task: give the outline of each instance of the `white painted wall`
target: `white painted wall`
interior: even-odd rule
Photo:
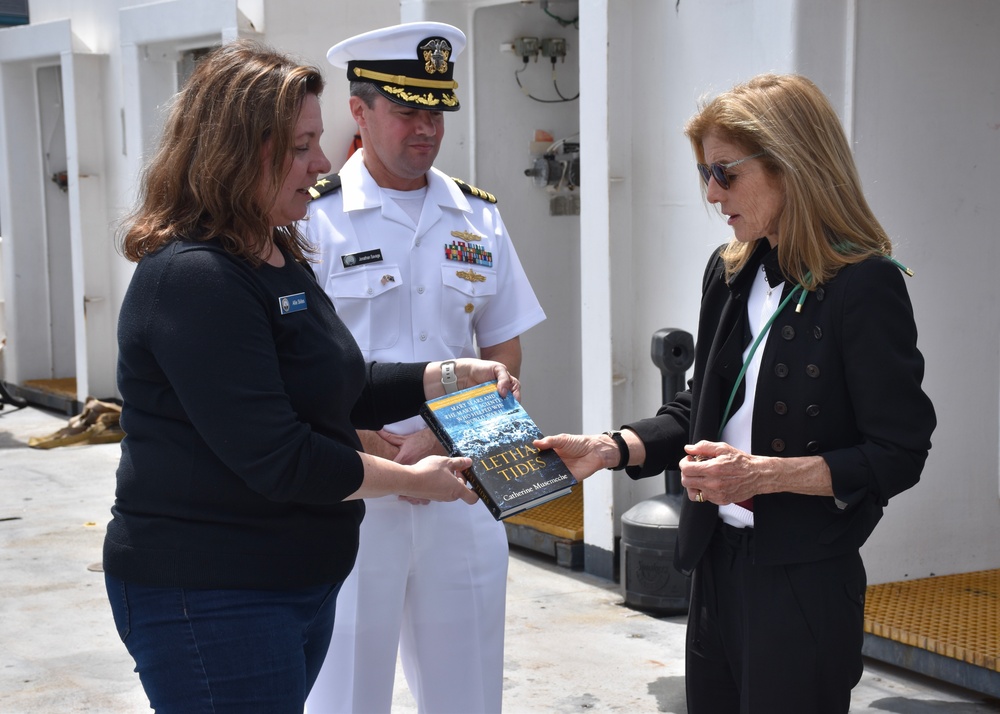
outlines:
[[[69,220],[69,193],[61,190],[52,179],[54,173],[68,168],[64,121],[64,101],[60,66],[55,64],[36,69],[37,98],[37,114],[40,125],[42,175],[43,181],[43,234],[38,237],[45,244],[49,313],[49,324],[36,327],[48,329],[50,334],[52,369],[55,374],[75,375],[75,363],[74,316],[72,306],[72,280]]]
[[[584,433],[593,433],[620,425],[623,411],[616,402],[621,395],[620,385],[627,379],[621,367],[621,351],[631,349],[631,321],[612,323],[630,315],[615,305],[613,273],[626,262],[630,241],[618,242],[615,237],[631,235],[631,214],[629,209],[632,133],[631,122],[614,122],[618,115],[614,102],[622,94],[631,95],[631,77],[626,69],[629,59],[611,51],[612,46],[631,44],[620,35],[629,26],[630,6],[618,7],[613,15],[610,0],[588,0],[580,5],[582,46],[581,63],[581,145],[588,148],[582,157],[581,250],[581,284],[579,296],[581,307],[581,411]],[[585,568],[610,579],[616,575],[614,553],[623,499],[615,495],[627,482],[602,475],[584,482],[584,514]],[[612,16],[623,19],[613,24]]]
[[[1000,152],[1000,88],[996,79],[1000,64],[1000,4],[986,0],[939,2],[932,0],[869,0],[859,3],[855,125],[856,153],[871,203],[896,241],[899,258],[917,272],[908,283],[920,330],[920,343],[927,361],[926,387],[937,408],[939,423],[922,483],[890,504],[885,520],[864,553],[873,570],[884,579],[996,568],[1000,562],[1000,504],[998,500],[998,336],[1000,328],[997,231]]]
[[[97,291],[92,276],[107,270],[108,323],[112,325],[132,267],[109,249],[114,220],[128,203],[142,135],[150,133],[150,111],[168,96],[167,80],[144,82],[139,103],[130,85],[141,75],[167,77],[140,67],[183,42],[261,32],[267,41],[325,69],[324,146],[337,166],[355,130],[346,110],[347,78],[325,64],[325,49],[346,36],[401,20],[447,20],[465,29],[471,41],[457,74],[464,110],[448,117],[441,167],[498,195],[503,215],[550,319],[525,335],[525,403],[546,431],[601,430],[654,412],[660,402],[660,376],[649,359],[650,335],[662,326],[694,330],[702,270],[710,249],[729,238],[724,222],[704,204],[683,127],[699,99],[765,70],[804,72],[826,91],[846,122],[870,202],[897,243],[898,257],[918,272],[910,286],[927,366],[926,387],[937,405],[940,423],[922,483],[894,501],[865,551],[871,582],[1000,567],[1000,498],[1000,317],[993,268],[997,263],[995,166],[1000,165],[1000,100],[995,77],[1000,65],[1000,6],[992,0],[589,0],[549,2],[556,14],[580,13],[580,30],[561,28],[542,14],[539,3],[484,0],[176,0],[165,22],[122,29],[120,10],[145,5],[141,0],[33,0],[33,36],[52,49],[41,58],[14,28],[0,31],[0,195],[6,327],[28,355],[44,341],[18,317],[15,302],[45,301],[43,265],[18,253],[18,238],[36,228],[31,219],[8,212],[12,203],[38,201],[44,182],[37,153],[40,142],[21,98],[32,93],[36,63],[64,63],[65,52],[97,54],[76,85],[89,101],[77,133],[80,147],[99,147],[103,178],[96,194],[79,182],[77,204],[100,203],[107,217],[102,232],[99,213],[79,210],[85,291]],[[581,217],[548,217],[544,195],[529,184],[527,143],[536,127],[561,137],[580,130],[583,166]],[[576,67],[583,79],[581,99],[573,105],[537,105],[520,94],[512,80],[518,61],[499,52],[499,43],[523,35],[565,35],[571,49],[559,87],[574,91]],[[662,478],[635,483],[605,473],[585,482],[586,538],[600,573],[608,576],[619,517],[636,501],[662,491]],[[110,328],[100,346],[87,345],[87,361],[113,367],[116,350]],[[138,32],[158,33],[161,41],[146,39],[124,52],[121,43]],[[8,353],[5,368],[27,369]],[[155,55],[134,54],[149,41]],[[83,164],[96,158],[79,151]]]
[[[345,70],[335,68],[326,61],[326,51],[341,40],[362,32],[400,22],[399,0],[366,0],[362,2],[329,1],[319,2],[265,0],[264,5],[265,39],[270,44],[320,68],[327,83],[322,99],[322,107],[325,131],[322,146],[336,171],[346,159],[347,151],[357,128],[348,110],[348,83]]]
[[[670,3],[633,1],[630,13],[612,13],[611,22],[631,22],[633,95],[611,126],[631,124],[633,138],[631,183],[632,243],[628,279],[616,282],[613,294],[633,309],[631,411],[616,412],[615,422],[651,413],[659,404],[659,376],[646,359],[650,331],[666,325],[694,330],[702,270],[710,248],[729,238],[725,225],[701,200],[691,152],[681,129],[703,93],[714,93],[763,70],[800,71],[814,78],[842,114],[853,136],[858,164],[870,203],[896,242],[897,255],[918,273],[909,283],[927,366],[925,385],[938,410],[939,424],[921,484],[894,500],[864,552],[871,582],[999,567],[1000,505],[998,498],[998,290],[992,273],[998,257],[995,230],[997,182],[991,177],[1000,158],[1000,102],[995,77],[1000,65],[1000,46],[993,39],[1000,22],[1000,5],[982,0],[863,0],[760,3],[728,0]],[[611,44],[610,57],[626,51]]]
[[[498,204],[526,272],[548,319],[522,336],[524,355],[522,377],[525,387],[523,402],[544,433],[580,430],[579,352],[567,347],[579,344],[580,216],[550,216],[549,193],[535,185],[523,172],[533,165],[529,147],[536,129],[548,131],[557,141],[579,133],[579,102],[540,103],[531,99],[518,88],[514,73],[524,65],[521,58],[500,51],[500,45],[522,36],[564,38],[568,43],[567,61],[557,63],[558,86],[563,96],[574,97],[579,87],[580,40],[578,30],[562,27],[541,13],[536,5],[511,3],[478,9],[473,24],[475,75],[475,183],[498,196]],[[552,64],[541,57],[520,74],[521,82],[533,96],[546,99],[558,98],[552,85]]]
[[[0,111],[0,213],[3,217],[5,237],[5,318],[9,340],[5,353],[5,378],[19,382],[29,379],[80,376],[86,386],[88,370],[85,354],[72,345],[88,327],[81,318],[85,288],[75,267],[73,224],[79,217],[80,154],[76,140],[77,117],[71,113],[76,101],[76,75],[87,63],[88,50],[71,31],[71,23],[66,19],[33,26],[21,26],[4,30],[0,44],[0,95],[5,99]],[[68,194],[63,194],[51,184],[51,172],[65,168],[69,177]]]

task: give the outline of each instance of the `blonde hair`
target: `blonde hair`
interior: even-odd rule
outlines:
[[[286,163],[300,109],[307,94],[321,95],[324,83],[318,68],[297,64],[286,56],[250,40],[236,40],[214,49],[199,60],[191,76],[173,101],[158,148],[142,172],[137,205],[124,221],[120,230],[122,254],[133,262],[177,239],[200,240],[219,238],[227,251],[258,265],[269,252],[271,241],[291,252],[300,261],[311,248],[295,226],[271,227],[268,215],[287,172]],[[270,143],[269,165],[263,166],[264,147]]]
[[[763,167],[783,185],[785,201],[778,225],[779,238],[777,246],[780,265],[785,275],[810,290],[829,280],[844,265],[859,262],[872,255],[891,255],[892,242],[874,215],[863,194],[853,156],[839,120],[830,103],[812,81],[800,75],[762,74],[708,101],[684,128],[699,162],[705,163],[703,141],[709,133],[746,150],[748,155],[763,151]],[[755,249],[757,242],[743,243],[733,240],[722,252],[727,278],[741,270]]]

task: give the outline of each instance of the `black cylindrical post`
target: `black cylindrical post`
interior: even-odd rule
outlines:
[[[666,470],[666,493],[642,501],[624,513],[621,520],[621,544],[620,575],[626,605],[660,614],[682,614],[688,610],[691,580],[672,566],[680,513],[684,501],[678,470]],[[692,336],[683,330],[665,328],[653,333],[651,355],[653,363],[661,370],[663,404],[672,401],[678,392],[683,391],[686,371],[694,362],[694,344]]]
[[[666,404],[674,399],[675,395],[685,389],[685,374],[694,362],[694,343],[692,335],[686,331],[674,328],[663,328],[654,332],[651,343],[651,359],[661,372],[662,403]],[[666,470],[665,475],[665,485],[666,493],[676,495],[681,493],[680,472],[676,470]]]

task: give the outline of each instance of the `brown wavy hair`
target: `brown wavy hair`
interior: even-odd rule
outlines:
[[[764,168],[784,186],[785,202],[778,224],[778,258],[785,275],[810,290],[829,280],[844,265],[859,262],[873,255],[891,255],[891,240],[871,210],[863,194],[854,159],[840,121],[828,100],[812,81],[800,75],[761,74],[703,104],[699,112],[689,120],[684,130],[700,163],[705,163],[703,140],[710,134],[742,148],[748,155],[762,152]],[[722,252],[728,278],[740,271],[756,247],[757,241],[742,244],[734,239]]]
[[[125,218],[119,231],[121,252],[128,260],[137,261],[172,241],[182,239],[203,241],[218,238],[226,250],[258,266],[269,253],[271,241],[289,251],[300,262],[312,249],[296,226],[271,227],[268,213],[287,173],[286,163],[300,109],[307,94],[321,95],[325,83],[317,67],[297,64],[288,57],[252,40],[238,40],[219,46],[200,59],[181,91],[174,97],[157,150],[141,172],[137,205]],[[270,142],[270,164],[263,165],[264,148]],[[262,192],[271,200],[261,200]]]

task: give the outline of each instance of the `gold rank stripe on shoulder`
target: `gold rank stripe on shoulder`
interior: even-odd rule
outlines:
[[[451,236],[465,241],[472,242],[482,241],[485,237],[468,231],[459,231],[451,231]]]
[[[471,269],[466,271],[456,271],[456,275],[460,278],[472,282],[485,282],[487,278],[483,275],[475,272],[475,271]]]
[[[341,179],[339,174],[331,174],[318,180],[313,186],[308,189],[310,196],[315,200],[326,194],[337,190],[341,188]]]
[[[482,199],[495,204],[497,200],[496,196],[474,186],[469,185],[460,179],[453,177],[452,178],[460,188],[465,193]]]

